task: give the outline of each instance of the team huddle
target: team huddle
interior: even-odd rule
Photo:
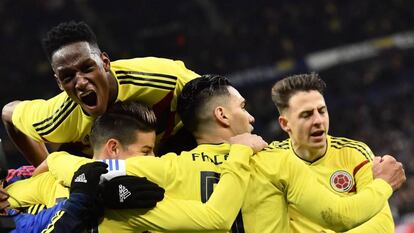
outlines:
[[[2,209],[15,216],[16,227],[12,232],[245,232],[253,233],[298,232],[393,232],[395,227],[387,199],[404,183],[406,178],[402,164],[389,155],[375,157],[367,145],[360,141],[329,135],[329,114],[323,95],[326,85],[317,73],[292,75],[277,81],[269,94],[278,109],[280,127],[290,137],[283,141],[265,142],[260,136],[252,134],[255,118],[246,110],[246,101],[226,77],[218,75],[200,75],[186,68],[181,61],[152,57],[110,61],[108,54],[100,50],[96,37],[88,25],[82,22],[68,22],[57,25],[49,31],[43,41],[43,46],[49,60],[61,93],[52,98],[12,102],[3,107],[2,119],[9,136],[29,163],[37,167],[32,177],[8,183],[0,197]],[[47,143],[61,145],[57,151],[49,153]]]

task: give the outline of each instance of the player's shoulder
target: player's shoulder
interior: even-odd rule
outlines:
[[[342,137],[330,136],[330,146],[336,148],[348,148],[352,149],[361,148],[369,148],[367,144],[361,141],[352,139],[346,137]]]
[[[128,160],[138,160],[136,161],[143,160],[148,162],[159,163],[175,163],[179,160],[180,156],[177,154],[173,152],[170,152],[165,154],[157,156],[135,156],[131,158],[128,158]]]
[[[123,59],[116,60],[111,62],[111,67],[115,68],[119,67],[134,66],[150,66],[148,67],[159,65],[165,66],[167,65],[171,65],[184,64],[182,61],[169,59],[168,58],[152,57],[135,57],[137,58]]]
[[[173,152],[168,152],[170,153],[167,153],[163,155],[160,156],[160,158],[169,160],[170,159],[175,159],[179,158],[179,155],[178,154]]]
[[[277,175],[275,171],[284,166],[287,165],[289,158],[294,156],[290,156],[290,151],[289,140],[282,141],[275,141],[271,142],[268,146],[261,151],[257,153],[252,157],[251,161],[255,168],[255,170],[263,172],[265,174],[270,174]]]
[[[287,155],[289,153],[290,149],[290,144],[288,138],[287,140],[279,141],[273,141],[265,148],[261,151],[257,153],[254,157],[260,158],[271,157],[272,157],[277,154],[279,156]]]
[[[62,158],[69,159],[73,161],[90,160],[89,158],[88,158],[77,156],[66,151],[62,151],[64,150],[60,151],[56,151],[52,152],[48,155],[48,161],[52,159],[58,158]]]
[[[287,151],[291,148],[290,147],[289,139],[285,139],[287,140],[277,141],[273,141],[263,150],[267,151],[271,151],[269,150],[284,152],[282,151]]]
[[[193,78],[199,75],[187,69],[182,61],[177,60],[173,60],[165,58],[151,57],[143,57],[141,58],[136,58],[119,60],[111,62],[111,69],[115,74],[119,78],[126,76],[138,76],[141,78],[148,78],[152,81],[164,83],[163,85],[168,84],[172,84],[175,86],[177,81],[181,81]]]
[[[372,152],[368,145],[365,143],[361,141],[343,137],[330,136],[329,139],[330,141],[329,146],[332,148],[343,151],[358,155],[362,155],[367,158],[372,158]]]

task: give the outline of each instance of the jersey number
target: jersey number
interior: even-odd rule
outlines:
[[[202,171],[201,174],[201,200],[203,203],[207,202],[207,201],[212,194],[213,193],[214,185],[218,183],[220,178],[220,174],[215,172],[207,171]],[[242,215],[241,211],[239,211],[239,212],[234,223],[233,224],[231,229],[233,233],[242,233],[246,232],[244,231]]]

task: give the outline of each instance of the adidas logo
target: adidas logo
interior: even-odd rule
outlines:
[[[83,173],[77,177],[76,178],[74,181],[74,182],[83,183],[87,183],[87,181],[84,173]]]
[[[131,194],[131,192],[124,186],[120,184],[119,185],[119,198],[121,203],[123,203],[125,199],[129,197]]]

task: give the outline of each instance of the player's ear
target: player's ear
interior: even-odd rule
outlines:
[[[290,132],[290,128],[288,123],[288,119],[283,115],[280,115],[278,119],[279,124],[282,130],[283,130],[288,133]]]
[[[111,138],[110,139],[109,138],[105,144],[105,151],[108,158],[106,159],[117,159],[120,151],[120,143],[117,139]]]
[[[218,123],[223,125],[228,126],[230,125],[229,119],[227,115],[226,109],[222,106],[218,106],[214,109],[214,113],[215,119]]]
[[[110,61],[109,56],[106,52],[102,52],[100,55],[101,58],[103,62],[103,67],[106,72],[110,71]]]
[[[54,76],[60,90],[63,91],[64,91],[63,87],[59,79],[55,73]]]

